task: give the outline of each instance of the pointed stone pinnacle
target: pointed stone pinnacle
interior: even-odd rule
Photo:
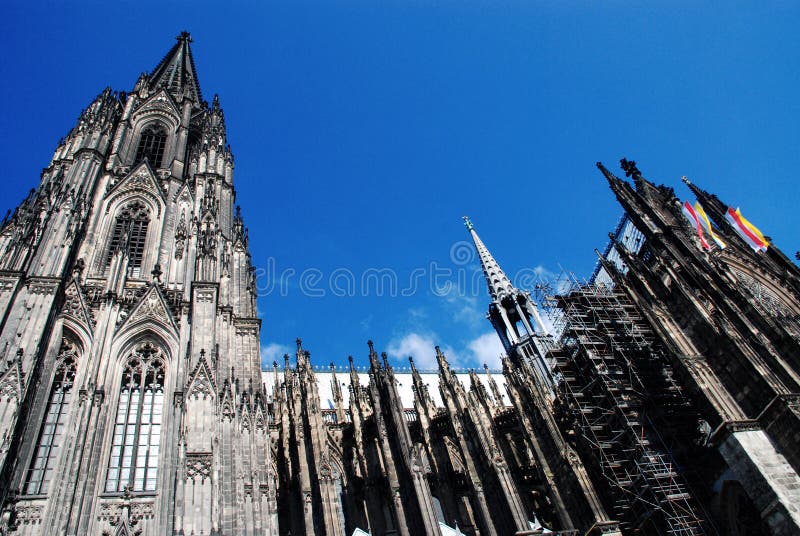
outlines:
[[[471,222],[467,218],[465,221],[470,222],[467,226],[474,243],[476,251],[480,260],[491,298],[497,300],[514,291],[514,287],[509,279],[478,235]]]

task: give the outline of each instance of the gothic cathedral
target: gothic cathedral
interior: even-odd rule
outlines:
[[[621,161],[633,185],[598,165],[626,214],[590,282],[539,286],[531,292],[516,288],[465,217],[489,290],[488,318],[505,350],[501,370],[455,370],[436,346],[437,370],[396,370],[369,340],[367,367],[318,368],[298,338],[296,355],[262,372],[254,270],[248,249],[248,234],[234,200],[233,160],[219,99],[203,101],[187,33],[183,33],[154,71],[141,76],[130,93],[100,92],[57,148],[39,183],[0,228],[0,536],[161,536],[365,536],[458,536],[797,535],[800,529],[800,270],[772,244],[755,253],[726,218],[726,206],[715,196],[686,181],[708,214],[713,244],[686,221],[672,189],[646,181],[633,162]]]
[[[234,206],[233,157],[227,142],[224,113],[216,96],[210,107],[202,98],[187,34],[183,34],[150,75],[142,75],[129,95],[106,89],[89,104],[70,133],[60,142],[36,189],[25,199],[2,228],[0,290],[2,368],[0,418],[3,495],[14,511],[6,510],[3,530],[24,534],[92,535],[235,534],[272,534],[276,529],[276,478],[271,466],[265,394],[262,385],[256,296],[246,228]]]

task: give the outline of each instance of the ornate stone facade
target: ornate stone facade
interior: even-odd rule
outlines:
[[[602,169],[645,245],[631,252],[621,241],[602,266],[613,289],[584,288],[548,298],[570,321],[557,338],[549,332],[530,293],[515,289],[467,220],[491,294],[488,317],[506,350],[502,373],[453,370],[437,347],[438,370],[398,372],[368,343],[369,368],[317,370],[298,339],[295,363],[261,371],[255,284],[246,229],[234,200],[233,163],[219,99],[203,100],[185,32],[151,74],[142,75],[129,95],[105,89],[81,115],[74,129],[61,141],[39,184],[0,227],[0,534],[145,536],[166,535],[534,535],[550,529],[561,535],[796,533],[799,523],[798,438],[800,273],[776,248],[755,256],[725,226],[720,200],[693,187],[730,247],[706,252],[697,247],[670,189],[650,184],[626,161],[636,189]],[[693,439],[671,443],[665,436]]]
[[[712,242],[706,249],[682,213],[682,205],[671,188],[647,181],[633,162],[622,159],[622,168],[634,184],[620,179],[599,163],[600,169],[631,222],[645,239],[635,250],[613,236],[612,246],[621,262],[617,265],[603,260],[603,267],[641,314],[644,322],[657,338],[676,380],[686,389],[700,418],[701,444],[711,448],[714,455],[684,456],[685,472],[695,478],[700,492],[713,488],[720,494],[709,498],[708,509],[723,534],[800,534],[800,433],[800,414],[795,403],[800,391],[800,270],[772,243],[766,252],[756,252],[738,235],[725,216],[729,208],[719,198],[684,180],[703,207],[725,247]]]
[[[260,371],[259,330],[246,229],[235,206],[232,154],[226,140],[224,113],[216,96],[210,106],[201,97],[187,34],[183,34],[151,74],[142,76],[131,93],[101,92],[81,114],[76,126],[60,143],[38,186],[3,224],[0,233],[0,346],[4,355],[0,381],[0,420],[3,512],[0,533],[81,535],[278,534],[277,480],[268,426],[251,424],[253,416],[266,415],[268,402]]]

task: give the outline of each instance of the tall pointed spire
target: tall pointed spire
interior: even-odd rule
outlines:
[[[497,332],[505,351],[510,355],[516,353],[517,346],[536,335],[547,335],[547,330],[541,319],[536,306],[528,292],[515,288],[475,231],[474,226],[468,217],[464,216],[464,222],[472,238],[481,262],[491,299],[487,317]]]
[[[202,103],[202,98],[191,49],[189,45],[192,41],[190,34],[184,30],[177,38],[177,42],[151,73],[150,78],[150,84],[152,88],[163,87],[179,101],[184,94],[197,103]]]
[[[476,248],[488,286],[490,294],[493,300],[500,300],[507,295],[513,293],[514,288],[511,282],[487,248],[476,232],[472,223],[468,217],[464,216],[465,225],[470,233]]]

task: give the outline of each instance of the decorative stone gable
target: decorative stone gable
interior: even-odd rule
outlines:
[[[180,124],[180,111],[173,98],[163,89],[162,89],[140,104],[140,105],[134,113],[132,119],[136,121],[146,115],[155,115],[160,117],[173,125]]]
[[[94,327],[95,321],[91,310],[86,306],[86,302],[77,281],[73,280],[67,287],[65,291],[65,300],[61,311],[63,315],[70,317],[79,323],[89,328],[89,332]]]
[[[201,349],[200,357],[194,369],[191,374],[190,379],[186,388],[187,395],[189,399],[201,399],[214,398],[216,391],[216,384],[213,373],[206,359],[205,351]]]
[[[156,284],[152,284],[149,289],[134,307],[131,312],[119,328],[119,332],[123,331],[128,327],[149,320],[173,329],[177,331],[177,326],[169,310],[169,307]]]
[[[146,162],[142,162],[126,175],[118,181],[114,183],[109,182],[109,189],[105,196],[109,200],[107,207],[112,206],[115,200],[125,194],[132,193],[137,193],[142,195],[151,200],[157,208],[156,216],[160,216],[161,207],[165,205],[166,201],[163,188],[159,184],[158,180],[150,165]]]

